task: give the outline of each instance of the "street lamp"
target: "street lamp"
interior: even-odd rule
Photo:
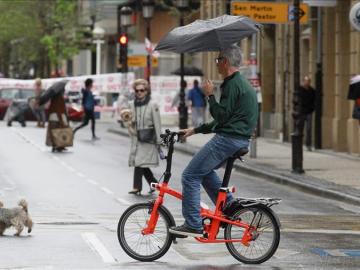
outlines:
[[[153,0],[143,0],[142,3],[143,3],[143,7],[142,10],[143,16],[146,22],[146,37],[150,42],[151,44],[150,33],[150,21],[154,14],[154,8],[155,4]],[[146,78],[149,83],[150,83],[151,69],[151,51],[150,53],[151,48],[147,48],[148,52],[147,57]]]
[[[187,108],[185,104],[185,88],[186,84],[184,82],[184,55],[182,52],[180,55],[180,102],[178,110],[179,110],[179,128],[181,129],[185,129],[189,126],[187,124],[188,118],[188,113]],[[188,7],[189,3],[188,0],[176,0],[175,4],[180,12],[180,26],[184,26],[184,12]]]
[[[129,7],[125,6],[121,8],[120,13],[120,18],[121,30],[120,37],[126,36],[126,42],[120,43],[120,62],[122,69],[123,74],[128,72],[127,55],[128,40],[127,33],[127,28],[132,25],[132,9]]]
[[[103,39],[105,35],[105,31],[103,28],[96,26],[93,31],[93,36],[94,38],[93,43],[96,44],[96,73],[97,75],[100,74],[101,60],[101,44],[105,43]]]

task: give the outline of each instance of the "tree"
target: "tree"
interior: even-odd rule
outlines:
[[[76,12],[76,2],[67,0],[55,0],[47,12],[47,13],[42,21],[44,27],[45,33],[40,41],[46,48],[48,57],[53,68],[58,72],[61,61],[64,60],[69,59],[78,52],[81,35],[80,27],[78,26]]]
[[[58,70],[62,61],[70,58],[77,53],[80,44],[81,34],[81,29],[78,25],[76,0],[34,0],[30,1],[26,0],[0,0],[0,10],[5,11],[0,13],[0,68],[3,73],[14,76],[19,73],[21,77],[26,77],[30,68],[34,66],[37,76],[44,77],[49,77],[51,69]]]
[[[0,10],[5,11],[0,13],[0,55],[1,71],[7,75],[11,72],[21,72],[22,67],[26,65],[29,61],[33,61],[37,58],[34,52],[34,44],[38,43],[36,42],[37,35],[35,34],[36,24],[35,16],[29,16],[30,4],[29,2],[21,1],[2,1],[0,3]]]

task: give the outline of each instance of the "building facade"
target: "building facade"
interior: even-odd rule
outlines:
[[[128,56],[132,57],[134,52],[139,53],[138,49],[142,46],[141,51],[139,56],[146,56],[145,41],[147,23],[142,14],[142,1],[120,0],[104,0],[100,1],[92,0],[78,0],[78,5],[79,21],[83,25],[103,28],[105,32],[104,43],[101,47],[101,73],[111,73],[118,72],[119,65],[118,30],[117,11],[119,6],[124,6],[131,5],[133,10],[132,22],[132,26],[127,27],[126,31],[129,37],[128,50]],[[155,1],[156,4],[153,16],[149,21],[150,35],[150,41],[154,44],[158,43],[163,36],[173,28],[179,25],[180,15],[160,6],[160,1]],[[95,52],[94,47],[81,50],[78,55],[73,58],[71,65],[72,75],[93,74],[95,70],[94,66],[95,58]],[[171,72],[177,69],[180,64],[179,54],[161,52],[158,61],[158,65],[152,68],[152,75],[171,75]],[[129,65],[129,71],[134,72],[137,77],[144,77],[144,66]],[[189,23],[200,17],[197,12],[185,13],[185,23]],[[185,62],[201,66],[197,57],[187,56]]]
[[[360,134],[359,121],[352,119],[352,112],[354,101],[347,100],[347,96],[350,78],[360,73],[360,33],[350,26],[348,15],[352,5],[358,2],[353,0],[340,0],[312,1],[302,1],[310,4],[307,24],[301,24],[300,43],[300,80],[306,75],[310,76],[314,89],[316,81],[316,72],[319,72],[322,86],[320,121],[321,125],[313,121],[314,138],[317,124],[321,132],[317,142],[319,147],[340,152],[347,152],[356,155],[360,154],[360,144],[359,140]],[[261,135],[267,137],[289,141],[293,130],[292,106],[294,89],[293,58],[294,53],[293,46],[293,23],[283,24],[264,24],[263,30],[258,39],[258,68],[261,81],[262,104],[261,121]],[[200,17],[204,19],[211,18],[231,12],[229,8],[230,1],[214,0],[203,0]],[[202,53],[202,60],[207,77],[214,79],[219,79],[213,61],[214,53]],[[242,41],[245,64],[250,55],[251,39]],[[289,3],[293,1],[271,1],[275,2]]]

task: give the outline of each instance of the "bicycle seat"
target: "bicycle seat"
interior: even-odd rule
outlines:
[[[241,148],[235,153],[234,153],[232,157],[236,159],[237,158],[241,159],[241,157],[245,155],[249,152],[248,148],[243,147],[245,148]]]

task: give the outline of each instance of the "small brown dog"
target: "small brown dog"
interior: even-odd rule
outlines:
[[[10,227],[14,226],[16,230],[15,236],[20,236],[20,235],[24,228],[24,226],[28,228],[28,233],[30,233],[32,229],[33,223],[31,218],[28,212],[28,206],[27,202],[23,199],[21,200],[20,200],[18,204],[21,207],[9,208],[3,208],[3,204],[4,203],[0,202],[0,236],[2,236],[5,230]]]

